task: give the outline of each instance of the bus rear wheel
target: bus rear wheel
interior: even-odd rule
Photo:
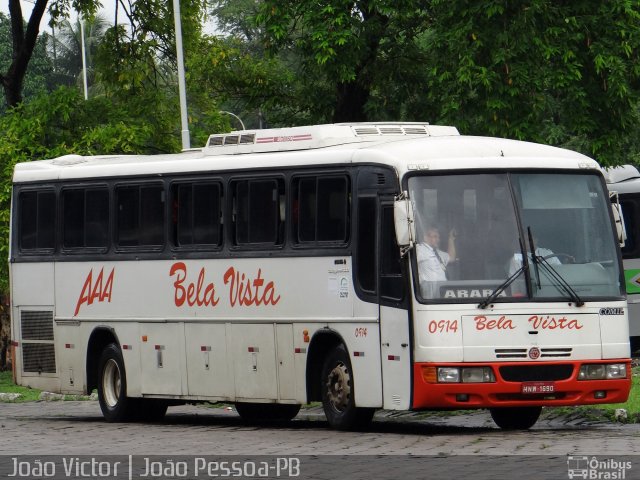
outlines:
[[[293,419],[300,411],[301,405],[295,404],[280,404],[258,403],[239,403],[234,404],[238,413],[244,421],[251,423],[285,422]]]
[[[126,396],[126,375],[122,353],[120,348],[117,344],[113,343],[106,346],[102,352],[99,360],[98,397],[100,406],[104,417],[107,422],[121,422],[130,420],[136,412],[136,406],[134,400]]]
[[[325,415],[331,427],[343,430],[350,430],[366,426],[372,419],[375,409],[356,407],[354,399],[353,378],[353,373],[348,354],[344,346],[340,345],[332,350],[327,357],[322,368],[321,381],[322,402]]]
[[[491,416],[497,426],[505,430],[526,430],[532,427],[537,421],[542,411],[542,407],[514,407],[512,408],[494,408],[490,409]]]

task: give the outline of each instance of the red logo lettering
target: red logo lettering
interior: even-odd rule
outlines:
[[[564,316],[557,319],[555,317],[547,315],[543,316],[533,315],[528,320],[532,327],[536,330],[540,329],[553,330],[557,329],[578,330],[582,329],[583,325],[576,319],[568,319]]]
[[[215,295],[215,287],[214,283],[207,283],[205,286],[205,267],[201,268],[196,283],[188,283],[185,288],[184,284],[187,277],[187,268],[185,263],[181,262],[177,262],[171,266],[169,274],[171,277],[175,276],[174,287],[174,302],[177,307],[181,307],[186,303],[190,306],[209,306],[214,307],[218,304],[219,300]]]
[[[103,279],[104,273],[104,268],[102,268],[95,281],[93,284],[93,269],[91,269],[85,281],[78,299],[74,315],[74,317],[77,316],[83,304],[90,305],[95,301],[100,302],[111,302],[115,268],[111,272],[107,278],[106,284]]]
[[[507,318],[503,315],[498,319],[492,319],[482,315],[474,317],[474,321],[476,322],[476,330],[511,330],[515,329],[512,320]]]
[[[258,269],[257,276],[253,279],[247,276],[243,273],[237,272],[233,267],[229,267],[225,273],[223,278],[225,285],[229,285],[229,297],[232,308],[237,304],[241,306],[277,305],[281,297],[276,294],[274,282],[270,281],[265,284],[264,280],[261,276],[261,269]]]

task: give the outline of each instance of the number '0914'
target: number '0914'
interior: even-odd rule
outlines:
[[[435,334],[436,333],[440,333],[457,332],[458,328],[458,320],[431,320],[428,325],[428,329],[429,333]]]

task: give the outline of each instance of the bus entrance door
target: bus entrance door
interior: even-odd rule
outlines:
[[[406,259],[401,258],[400,251],[396,241],[393,214],[393,203],[391,199],[381,203],[378,241],[379,263],[378,261],[380,317],[381,355],[383,386],[383,408],[394,410],[405,410],[410,408],[411,376],[411,353],[409,329],[409,316],[407,306],[407,286],[406,277],[403,273],[406,269]]]

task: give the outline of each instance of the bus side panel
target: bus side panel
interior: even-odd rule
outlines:
[[[378,320],[378,305],[362,302],[355,300],[355,315],[354,322],[341,324],[330,324],[329,327],[337,331],[346,343],[346,347],[349,354],[353,372],[355,396],[355,402],[358,407],[368,407],[379,408],[383,406],[382,391],[382,370],[380,360],[380,336]]]
[[[276,399],[278,395],[276,378],[275,345],[274,337],[275,333],[273,324],[233,324],[231,328],[230,347],[230,358],[234,367],[235,389],[236,399],[240,401]]]
[[[82,339],[81,331],[79,322],[56,322],[55,337],[55,348],[58,357],[60,381],[60,393],[79,394],[85,393],[86,389],[85,361],[87,344]]]
[[[187,393],[185,364],[184,339],[184,323],[161,323],[139,322],[141,340],[140,351],[142,380],[141,384],[142,394],[179,396]]]
[[[220,323],[208,323],[202,324],[190,323],[185,325],[188,386],[188,393],[192,396],[219,397],[220,399],[233,400],[235,395],[234,388],[233,363],[228,361],[227,342],[227,332],[230,328],[230,324]]]

